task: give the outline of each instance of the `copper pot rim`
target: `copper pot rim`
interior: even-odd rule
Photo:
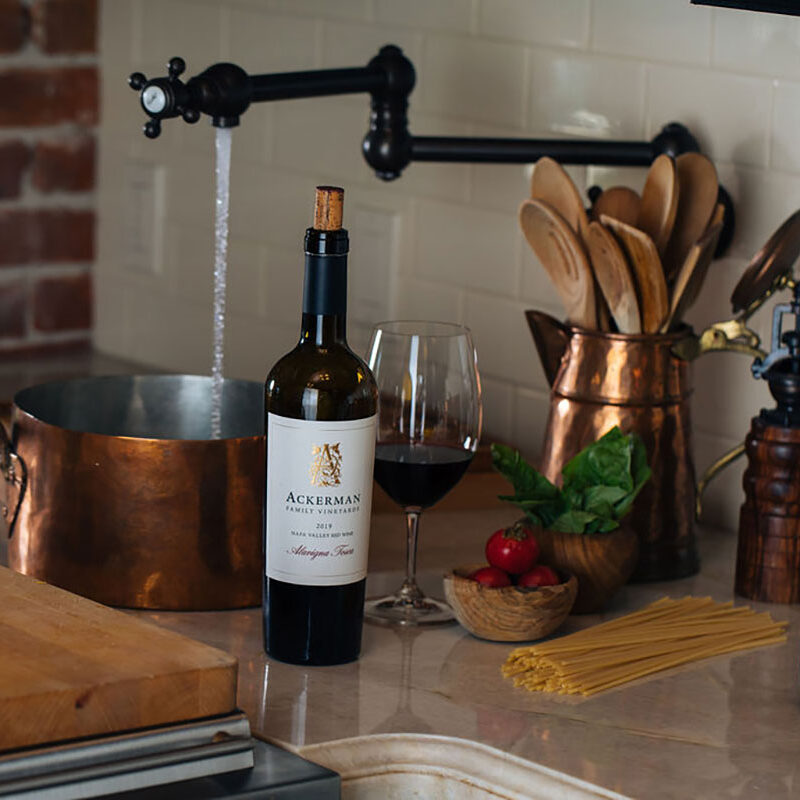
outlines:
[[[19,407],[15,403],[12,410],[16,415],[25,417],[33,423],[51,430],[102,442],[111,440],[120,442],[145,443],[152,445],[175,445],[216,446],[230,442],[248,442],[257,443],[266,438],[265,434],[240,437],[200,438],[181,438],[149,437],[118,434],[106,434],[79,430],[47,422]]]
[[[172,437],[139,436],[128,434],[111,434],[94,431],[89,431],[50,422],[23,407],[19,399],[32,390],[43,390],[47,388],[96,380],[106,380],[140,378],[166,379],[185,378],[211,380],[210,376],[190,374],[168,373],[155,373],[153,374],[132,374],[97,376],[47,381],[26,387],[16,392],[13,398],[11,423],[12,429],[16,427],[20,417],[30,423],[56,433],[67,434],[99,442],[122,442],[139,443],[157,446],[175,446],[218,447],[223,444],[233,442],[258,444],[266,438],[265,432],[244,436],[233,436],[214,438],[194,437],[190,438]],[[247,384],[260,387],[261,383],[244,379],[224,378],[224,382]]]

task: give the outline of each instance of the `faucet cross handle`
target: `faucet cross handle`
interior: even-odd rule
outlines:
[[[144,125],[144,134],[149,138],[157,138],[161,131],[161,119],[182,116],[185,121],[191,123],[197,122],[200,116],[199,111],[189,105],[190,93],[179,77],[186,69],[185,61],[179,57],[173,57],[167,64],[168,73],[166,77],[148,80],[142,72],[135,72],[130,75],[128,81],[130,88],[139,92],[141,105],[150,118]]]

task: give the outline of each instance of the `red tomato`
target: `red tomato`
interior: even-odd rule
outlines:
[[[491,587],[503,587],[511,585],[511,580],[507,573],[496,567],[489,566],[480,568],[473,573],[470,578],[484,585]]]
[[[558,585],[561,581],[555,571],[550,567],[543,565],[537,565],[517,579],[517,586],[530,587]]]
[[[499,568],[513,575],[518,575],[531,569],[536,562],[540,549],[538,543],[530,530],[520,521],[507,528],[498,530],[491,535],[487,542],[485,551],[487,560],[491,565]]]

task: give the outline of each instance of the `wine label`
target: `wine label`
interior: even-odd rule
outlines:
[[[292,419],[269,413],[267,439],[266,532],[266,575],[277,580],[304,585],[341,585],[357,581],[366,577],[377,416],[352,421],[309,421]]]

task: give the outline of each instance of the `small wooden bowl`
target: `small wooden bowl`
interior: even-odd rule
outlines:
[[[578,581],[578,594],[572,610],[572,614],[594,613],[602,610],[614,595],[629,579],[636,565],[639,547],[638,537],[634,531],[624,525],[608,533],[586,534],[563,533],[534,527],[530,527],[540,546],[540,561],[564,572],[575,575]]]
[[[510,642],[528,641],[543,638],[557,629],[568,616],[577,595],[578,583],[575,577],[561,572],[560,576],[564,582],[553,586],[533,587],[489,587],[468,578],[482,564],[459,567],[444,575],[444,590],[447,601],[452,608],[459,623],[474,635],[488,640]]]

